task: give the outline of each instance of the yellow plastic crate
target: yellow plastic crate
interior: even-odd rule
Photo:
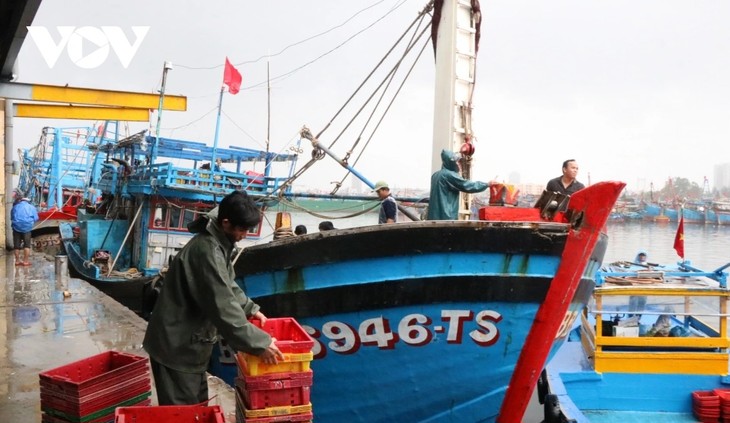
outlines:
[[[236,360],[238,364],[239,375],[248,376],[256,376],[274,373],[299,372],[305,372],[310,370],[310,364],[313,359],[313,352],[301,353],[284,353],[284,360],[276,364],[268,364],[263,362],[256,356],[241,352],[236,353]]]
[[[252,418],[267,417],[281,416],[293,414],[308,413],[312,412],[312,405],[310,402],[309,404],[296,406],[284,406],[272,407],[255,410],[250,410],[244,409],[244,416],[248,419]]]

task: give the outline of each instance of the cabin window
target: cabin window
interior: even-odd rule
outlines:
[[[178,206],[171,205],[169,209],[169,228],[174,229],[182,228],[181,223],[181,217],[183,209]]]
[[[193,208],[191,209],[185,209],[183,215],[183,228],[187,228],[188,224],[194,221],[198,214],[197,209]]]
[[[602,322],[601,335],[606,336],[637,337],[718,337],[720,332],[719,305],[716,299],[689,295],[685,296],[673,295],[656,296],[648,295],[601,295],[601,314],[597,313],[597,318],[601,318]]]
[[[205,214],[212,208],[206,204],[202,203],[175,204],[167,202],[161,202],[153,204],[149,224],[151,229],[162,229],[176,231],[187,231],[187,226],[200,216]]]
[[[165,228],[166,226],[165,221],[166,223],[166,207],[162,205],[156,205],[152,214],[152,228]]]

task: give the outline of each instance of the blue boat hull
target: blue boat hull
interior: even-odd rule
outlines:
[[[585,361],[580,342],[565,342],[560,351],[548,366],[548,379],[551,392],[559,398],[560,409],[564,416],[578,423],[679,422],[696,422],[690,393],[694,391],[704,391],[716,389],[729,389],[727,377],[715,375],[659,374],[611,373],[600,373],[586,369],[589,365]]]
[[[466,421],[496,421],[516,365],[540,307],[546,297],[559,266],[569,227],[550,223],[543,228],[517,223],[513,227],[493,226],[486,222],[420,222],[313,234],[246,249],[237,263],[238,282],[269,316],[292,316],[304,325],[314,340],[312,401],[317,422]],[[556,316],[569,325],[592,293],[595,282],[592,277],[604,254],[606,237],[601,238],[565,316]],[[237,372],[229,350],[213,356],[210,371],[232,384]],[[414,254],[413,244],[421,245]]]
[[[100,268],[92,263],[86,256],[82,254],[80,248],[73,235],[73,228],[77,225],[73,223],[60,223],[59,228],[63,247],[68,259],[68,265],[71,276],[78,277],[87,281],[93,286],[139,314],[144,311],[145,292],[149,287],[150,282],[154,280],[155,276],[144,276],[133,278],[115,275],[107,276],[102,273]]]

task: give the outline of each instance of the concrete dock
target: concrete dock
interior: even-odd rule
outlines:
[[[142,318],[82,280],[70,278],[66,275],[56,277],[54,258],[34,253],[31,266],[16,266],[12,252],[0,256],[0,275],[4,275],[0,284],[0,372],[0,422],[41,422],[39,373],[111,350],[147,356],[141,345],[147,324]],[[211,376],[209,382],[211,403],[223,407],[226,422],[235,422],[235,394],[232,388],[219,379]],[[153,387],[152,404],[157,404]]]

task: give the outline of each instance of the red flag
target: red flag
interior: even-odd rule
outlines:
[[[683,219],[683,215],[681,215],[675,238],[674,244],[674,248],[679,256],[684,260],[684,240]]]
[[[229,61],[227,56],[225,60],[224,79],[224,84],[228,85],[230,94],[236,94],[239,92],[242,81],[242,77],[240,73]]]

